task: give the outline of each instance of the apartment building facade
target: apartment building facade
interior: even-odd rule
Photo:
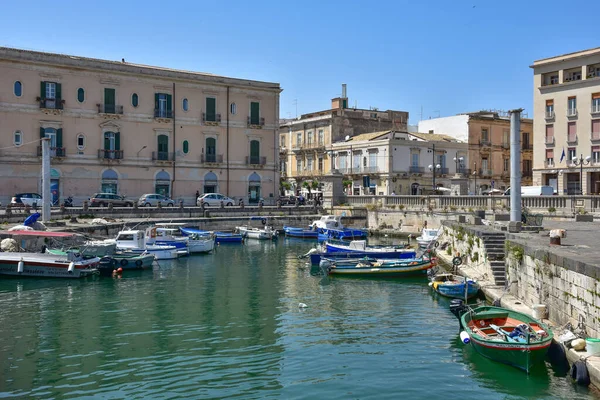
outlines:
[[[480,111],[435,119],[419,121],[419,131],[425,132],[446,134],[460,140],[467,138],[469,150],[468,152],[470,181],[470,192],[474,194],[486,193],[493,189],[499,192],[507,189],[510,185],[510,119],[508,113],[500,111]],[[528,118],[521,118],[520,136],[522,185],[528,186],[533,184],[533,121]]]
[[[559,194],[600,194],[600,48],[591,49],[535,61],[531,66],[533,70],[534,104],[534,180],[537,184],[552,185]]]
[[[280,167],[282,179],[290,183],[293,191],[299,191],[303,182],[319,181],[319,177],[332,171],[332,144],[363,133],[395,129],[401,131],[406,131],[408,120],[408,112],[402,111],[349,108],[345,85],[342,86],[342,97],[332,99],[330,109],[302,115],[294,119],[282,120],[280,126],[279,140],[280,152]]]
[[[160,193],[189,202],[194,202],[196,192],[219,192],[251,202],[277,194],[279,181],[277,141],[280,87],[278,83],[262,82],[128,63],[0,47],[0,180],[3,189],[0,198],[4,204],[16,192],[41,192],[41,137],[49,137],[51,141],[51,192],[55,203],[68,196],[73,196],[77,202],[86,199],[96,192],[114,192],[134,198],[145,193]]]
[[[418,195],[434,193],[434,188],[441,193],[450,191],[451,178],[458,174],[465,174],[465,165],[468,165],[468,145],[445,135],[413,133],[393,131],[384,131],[358,135],[332,145],[332,152],[335,169],[344,175],[347,195]]]

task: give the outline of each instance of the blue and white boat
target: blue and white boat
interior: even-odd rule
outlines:
[[[318,239],[318,232],[316,229],[308,228],[301,228],[285,226],[283,228],[286,236],[298,238],[309,239]]]
[[[212,251],[215,245],[215,238],[213,234],[208,232],[203,234],[197,233],[185,236],[181,233],[180,226],[183,224],[177,223],[158,223],[155,227],[149,228],[150,232],[147,232],[147,244],[170,245],[175,245],[181,252],[196,253],[204,253]]]
[[[404,252],[408,249],[406,244],[396,245],[368,245],[366,240],[341,241],[331,239],[324,242],[324,244],[328,253],[337,252],[366,252],[381,253],[398,252],[396,251]]]
[[[144,230],[126,230],[119,232],[115,240],[117,249],[130,251],[137,254],[145,253],[154,255],[156,260],[173,259],[178,258],[180,252],[175,246],[157,245],[151,245],[146,243],[146,235]]]
[[[364,239],[368,237],[368,231],[364,229],[348,228],[344,227],[341,221],[341,216],[326,215],[328,216],[322,216],[319,220],[315,220],[309,227],[318,231],[318,240],[336,239],[341,240],[347,240]]]
[[[301,258],[309,258],[312,265],[313,264],[318,265],[322,258],[335,259],[358,259],[367,257],[367,258],[390,259],[407,259],[416,258],[416,251],[413,249],[404,249],[401,251],[378,252],[368,251],[355,251],[347,252],[341,251],[331,252],[318,248],[312,249]]]
[[[180,230],[184,236],[188,236],[196,234],[201,235],[214,234],[216,243],[242,243],[243,239],[242,235],[238,233],[234,233],[215,231],[211,231],[201,230],[194,228],[185,227],[181,227]]]
[[[476,296],[481,286],[473,279],[467,279],[465,283],[465,277],[448,273],[441,273],[432,277],[429,286],[437,293],[445,297],[463,299],[468,299]]]

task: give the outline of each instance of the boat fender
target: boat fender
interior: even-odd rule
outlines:
[[[135,263],[135,264],[137,267],[141,267],[143,263],[142,260],[137,260]]]
[[[128,264],[128,260],[126,259],[122,259],[120,262],[121,266],[126,266]]]
[[[69,274],[72,274],[74,272],[75,266],[74,262],[72,260],[69,265],[67,270]]]
[[[263,219],[261,221],[263,225],[266,225],[266,221],[267,220]]]
[[[550,361],[553,366],[558,366],[565,371],[569,370],[569,365],[564,347],[559,343],[552,341],[549,347],[548,352],[548,356]]]
[[[460,338],[463,344],[468,344],[470,343],[470,339],[469,335],[466,331],[462,331],[460,334]]]
[[[22,258],[18,263],[17,272],[20,274],[24,272],[24,262]]]
[[[339,225],[340,224],[336,221],[334,224],[335,227],[338,227]]]
[[[439,246],[439,242],[437,241],[435,241],[434,244],[434,248],[437,248]]]
[[[577,360],[579,361],[574,362],[571,367],[570,374],[571,378],[579,385],[585,386],[589,386],[590,380],[589,373],[586,364],[586,362],[582,360]]]
[[[454,266],[458,266],[462,264],[462,258],[457,256],[452,259],[452,263]]]

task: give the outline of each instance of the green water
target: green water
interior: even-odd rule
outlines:
[[[128,272],[120,279],[95,277],[80,281],[19,279],[0,279],[0,397],[71,398],[130,398],[357,399],[501,399],[508,398],[579,399],[594,398],[592,391],[571,385],[563,372],[544,364],[529,376],[518,370],[483,359],[458,340],[458,322],[448,310],[448,300],[431,295],[424,276],[405,280],[326,277],[295,257],[311,247],[311,242],[281,239],[278,243],[248,241],[246,245],[221,246],[215,254],[191,257],[161,264],[152,271]],[[299,310],[299,302],[309,305]]]

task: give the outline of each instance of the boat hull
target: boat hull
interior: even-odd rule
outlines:
[[[179,252],[176,248],[169,246],[149,246],[145,249],[139,249],[125,248],[121,250],[127,250],[139,255],[145,253],[149,254],[154,255],[156,260],[161,260],[176,259],[180,256]],[[167,248],[160,248],[162,247],[169,247]]]
[[[434,291],[440,295],[445,297],[452,298],[465,299],[465,289],[466,291],[467,300],[477,295],[479,290],[479,286],[476,282],[468,281],[468,288],[466,288],[464,282],[457,283],[437,282],[433,282],[432,287]]]
[[[318,233],[316,230],[301,228],[297,228],[284,226],[283,228],[286,236],[298,238],[309,239],[317,239],[318,237]]]
[[[115,258],[117,268],[120,267],[125,270],[153,268],[152,267],[155,257],[153,254],[139,255],[128,255],[116,254],[109,257]]]
[[[241,235],[245,238],[255,239],[262,240],[271,240],[276,238],[276,231],[272,230],[266,230],[255,228],[237,227],[237,229]]]
[[[215,246],[215,240],[212,238],[204,240],[203,239],[195,240],[189,240],[188,245],[188,249],[190,253],[205,253],[213,251]]]
[[[71,262],[65,259],[56,259],[57,256],[50,254],[41,254],[33,257],[27,253],[3,253],[0,262],[0,275],[27,277],[48,278],[64,278],[75,279],[82,278],[97,274],[97,267],[99,259],[97,258],[75,262],[73,270],[69,271],[69,266]],[[23,271],[19,272],[18,264],[22,259],[23,263]]]
[[[333,265],[328,268],[328,274],[362,276],[404,276],[424,274],[429,269],[433,266],[432,261],[418,261],[416,260],[409,262],[386,263],[379,266],[374,265],[370,267],[364,266],[357,266],[357,264],[351,264]]]
[[[311,264],[319,264],[323,257],[327,258],[340,259],[349,258],[354,259],[367,257],[371,258],[392,259],[411,259],[416,257],[416,252],[412,250],[400,252],[401,251],[387,252],[345,252],[323,253],[314,253],[310,254],[310,260]]]
[[[523,370],[527,372],[534,366],[543,362],[550,346],[550,342],[543,345],[518,346],[504,345],[489,345],[491,344],[472,337],[470,343],[479,354],[491,360],[509,365]]]
[[[342,229],[334,229],[318,228],[318,236],[319,240],[335,239],[342,240],[356,240],[365,239],[369,236],[367,230],[346,228]]]

